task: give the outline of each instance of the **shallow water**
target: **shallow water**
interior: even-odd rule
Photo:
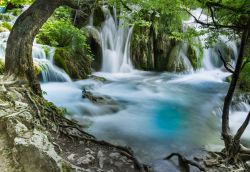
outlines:
[[[87,130],[99,139],[103,139],[114,143],[132,147],[135,153],[142,161],[147,162],[161,158],[172,152],[178,152],[188,155],[193,154],[205,148],[209,148],[222,145],[220,138],[220,114],[215,110],[220,108],[223,102],[223,98],[226,92],[228,84],[222,80],[229,74],[214,70],[210,72],[203,71],[192,74],[184,74],[180,75],[167,73],[162,73],[142,72],[138,71],[127,74],[117,74],[95,73],[95,75],[105,77],[108,81],[103,83],[99,81],[91,79],[74,82],[58,83],[46,83],[42,84],[42,89],[47,92],[46,98],[59,106],[66,108],[71,117],[78,120],[83,124],[91,126]],[[81,97],[83,87],[96,95],[109,96],[118,103],[101,105],[91,103],[90,101]],[[233,115],[232,119],[233,129],[240,125],[239,119]],[[241,118],[244,119],[245,112],[241,112]]]

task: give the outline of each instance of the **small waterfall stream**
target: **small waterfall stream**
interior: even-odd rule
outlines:
[[[103,60],[102,67],[101,71],[104,72],[114,73],[121,72],[131,72],[133,68],[130,58],[130,42],[133,29],[133,27],[123,26],[123,22],[121,19],[117,19],[116,9],[114,7],[113,12],[113,16],[107,6],[103,6],[102,10],[105,16],[105,20],[103,24],[101,29],[98,34],[100,38],[102,51],[102,58]],[[96,30],[93,26],[89,25],[90,29],[91,27]]]
[[[72,82],[58,82],[61,81],[71,81],[65,72],[54,65],[53,58],[55,52],[55,48],[50,47],[34,43],[32,55],[35,61],[43,70],[41,74],[42,89],[48,93],[44,97],[58,106],[66,108],[70,118],[74,118],[84,125],[89,126],[86,130],[97,137],[99,139],[103,139],[113,143],[132,147],[135,152],[136,156],[145,162],[152,162],[156,159],[161,158],[174,151],[182,153],[187,155],[194,154],[204,148],[211,149],[223,147],[220,138],[220,132],[221,108],[228,85],[224,80],[231,74],[225,72],[220,69],[221,64],[217,65],[213,58],[216,58],[216,49],[211,48],[204,50],[203,69],[186,74],[145,72],[133,70],[130,58],[130,41],[133,29],[132,27],[127,28],[122,26],[122,20],[117,20],[115,9],[113,17],[109,10],[104,7],[104,11],[106,18],[100,30],[90,24],[89,28],[93,29],[99,35],[101,42],[103,57],[102,71],[94,74],[106,78],[108,82],[103,82],[93,79],[89,79]],[[231,110],[232,117],[230,123],[234,133],[250,109],[249,102],[249,98],[243,98],[238,102],[244,102],[236,105]],[[87,99],[82,98],[82,92],[83,88],[91,91],[94,95],[108,97],[116,103],[110,103],[99,104],[93,103]],[[221,40],[229,48],[233,55],[231,59],[235,60],[237,56],[237,46],[236,42],[231,42],[222,36]],[[0,58],[4,58],[8,32],[0,33]],[[186,61],[187,65],[191,65],[186,56],[185,51],[185,44],[180,52],[182,57]],[[243,138],[250,142],[250,132],[246,132]],[[195,40],[204,45],[205,36]],[[191,19],[185,23],[191,23],[192,27],[196,26]],[[206,16],[200,16],[206,18]]]

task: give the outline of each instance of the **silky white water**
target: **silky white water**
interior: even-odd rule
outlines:
[[[130,58],[130,41],[133,29],[133,27],[131,27],[124,25],[122,20],[117,20],[117,16],[115,7],[113,10],[113,14],[111,14],[111,12],[108,8],[108,6],[103,6],[102,9],[105,16],[105,20],[101,27],[100,31],[97,29],[92,25],[93,21],[92,20],[94,19],[90,19],[90,23],[88,27],[88,28],[94,30],[92,31],[96,32],[99,37],[102,50],[102,66],[101,71],[104,72],[115,73],[119,72],[123,73],[130,72],[134,69],[133,68]]]
[[[106,10],[106,19],[100,31],[96,30],[101,38],[103,55],[103,59],[102,72],[94,73],[94,75],[105,77],[107,82],[102,82],[92,79],[78,81],[72,82],[66,73],[54,65],[53,58],[55,52],[54,48],[34,43],[33,48],[33,56],[34,62],[39,64],[43,69],[41,76],[42,88],[46,93],[45,98],[53,102],[58,106],[66,108],[68,113],[68,118],[73,118],[88,127],[84,129],[100,139],[104,139],[112,143],[132,147],[137,157],[144,162],[152,162],[154,165],[156,159],[160,159],[172,152],[179,152],[185,155],[192,155],[200,151],[205,148],[213,150],[222,147],[224,143],[220,140],[221,118],[221,109],[228,84],[225,80],[230,74],[222,71],[213,61],[212,56],[214,49],[205,49],[203,65],[203,69],[189,74],[161,73],[137,71],[133,69],[131,64],[129,47],[132,28],[125,28],[119,27],[116,19]],[[245,118],[250,108],[247,100],[231,109],[230,125],[234,133]],[[94,95],[101,96],[108,96],[116,103],[110,104],[95,104],[86,99],[82,98],[82,89],[90,90]],[[8,32],[0,33],[0,58],[4,58]],[[232,51],[235,57],[237,57],[237,47],[235,42],[231,42],[223,37],[221,39]],[[246,143],[250,143],[250,133],[248,129],[243,138]],[[185,48],[179,53],[182,53],[182,58],[186,59],[185,54]],[[202,42],[202,37],[197,40]]]

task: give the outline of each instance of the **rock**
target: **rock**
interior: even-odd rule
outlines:
[[[118,159],[120,157],[120,153],[114,152],[116,153],[112,153],[108,156],[111,157],[113,159]]]
[[[96,153],[89,148],[85,148],[85,151],[90,154],[93,154]]]
[[[99,159],[99,165],[101,169],[103,168],[105,159],[107,159],[103,156],[105,155],[103,153],[100,149],[97,154],[97,158]]]
[[[68,160],[73,161],[74,161],[75,157],[75,154],[70,154],[67,158]]]
[[[87,156],[81,157],[77,160],[77,164],[80,165],[87,165],[92,163],[92,161],[93,163],[95,159],[93,155],[89,154],[85,155]]]

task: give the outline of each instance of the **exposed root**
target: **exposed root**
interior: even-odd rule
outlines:
[[[37,116],[41,124],[43,124],[42,120],[41,113],[36,103],[32,98],[29,92],[29,91],[26,90],[25,93],[33,105],[36,111]]]
[[[190,170],[189,164],[190,165],[196,167],[201,171],[205,171],[205,168],[203,167],[199,164],[193,161],[187,159],[180,154],[178,153],[173,153],[171,154],[165,158],[163,159],[166,160],[170,160],[173,156],[177,156],[178,157],[179,165],[182,171],[189,172]]]

